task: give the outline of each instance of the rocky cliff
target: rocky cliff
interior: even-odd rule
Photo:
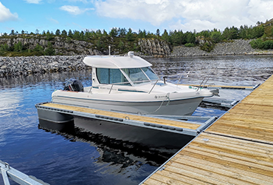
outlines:
[[[70,39],[69,40],[65,38],[57,36],[49,40],[42,36],[37,36],[35,35],[31,37],[10,37],[12,38],[6,37],[0,37],[0,45],[5,44],[6,44],[10,47],[12,47],[16,44],[20,42],[22,43],[23,47],[29,49],[33,50],[36,46],[38,44],[44,48],[48,47],[48,42],[51,42],[56,54],[65,55],[97,55],[102,54],[101,52],[96,49],[92,43],[88,42]]]
[[[75,55],[99,55],[103,54],[108,53],[108,45],[112,45],[114,40],[110,39],[109,43],[104,43],[104,45],[107,45],[106,49],[98,50],[96,45],[90,42],[75,40],[57,36],[50,38],[52,39],[48,39],[44,36],[40,36],[35,35],[26,37],[21,36],[5,37],[0,37],[0,45],[7,44],[9,48],[21,42],[24,48],[32,50],[38,45],[42,46],[44,51],[48,46],[49,41],[52,45],[53,49],[55,50],[55,54],[68,56]],[[156,39],[138,39],[137,44],[140,49],[140,55],[143,55],[157,57],[164,57],[170,55],[171,49],[169,45],[164,41]],[[124,54],[119,52],[119,48],[112,46],[111,52],[115,54]]]
[[[138,45],[139,45],[141,49],[141,53],[145,55],[156,57],[165,57],[170,55],[171,53],[171,47],[164,41],[156,39],[139,39],[138,41]]]

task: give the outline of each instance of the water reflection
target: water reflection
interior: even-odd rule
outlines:
[[[60,135],[72,142],[83,142],[88,143],[98,151],[99,155],[96,159],[96,163],[101,164],[110,164],[111,166],[115,166],[116,173],[120,173],[127,169],[127,167],[132,166],[140,167],[141,165],[148,164],[154,166],[159,166],[170,157],[174,153],[167,153],[164,151],[154,150],[145,146],[136,143],[119,140],[105,136],[101,134],[95,134],[87,128],[83,127],[75,127],[74,121],[67,123],[63,124],[59,124],[39,119],[39,123],[38,128],[49,132]]]

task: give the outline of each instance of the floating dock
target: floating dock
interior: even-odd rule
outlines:
[[[109,121],[125,125],[147,128],[149,129],[158,130],[175,133],[186,135],[195,136],[197,135],[215,121],[216,117],[207,118],[207,120],[205,123],[195,122],[182,121],[168,118],[168,119],[161,118],[148,116],[131,114],[111,111],[101,110],[90,108],[59,104],[51,103],[43,103],[35,105],[38,110],[38,114],[43,114],[43,116],[38,115],[40,119],[42,117],[51,121],[50,119],[55,116],[55,122],[60,116],[60,121],[63,117],[72,116],[67,119],[73,119],[73,116],[77,116],[86,118],[90,118],[100,120]],[[194,117],[187,116],[184,118],[189,118],[194,119]],[[57,116],[53,115],[57,113]],[[45,113],[42,112],[45,111]]]
[[[273,93],[273,76],[272,76],[240,102],[199,135],[191,142],[179,151],[171,158],[161,166],[141,183],[146,185],[161,184],[243,184],[273,184]]]

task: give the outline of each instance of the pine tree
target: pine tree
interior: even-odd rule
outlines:
[[[46,50],[45,51],[45,55],[54,55],[55,53],[55,51],[50,41],[49,43],[48,41],[48,45]]]

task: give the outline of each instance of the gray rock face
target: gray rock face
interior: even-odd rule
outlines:
[[[169,45],[164,41],[163,41],[156,39],[139,39],[138,41],[138,45],[140,46],[142,54],[151,56],[156,57],[165,57],[170,55],[171,53],[171,49]]]
[[[200,49],[199,46],[193,47],[177,46],[173,48],[173,52],[171,53],[170,57],[174,57],[193,56],[208,56],[227,55],[238,55],[257,54],[273,54],[273,52],[269,50],[261,50],[253,49],[250,44],[251,40],[247,40],[239,39],[237,40],[233,40],[230,42],[217,43],[214,48],[211,52],[207,52]]]
[[[69,55],[94,55],[94,53],[100,53],[101,55],[101,52],[95,49],[94,50],[93,44],[89,42],[81,41],[70,39],[69,41],[62,37],[54,37],[54,39],[50,41],[54,49],[56,54]],[[33,50],[36,46],[38,44],[44,48],[48,47],[48,42],[49,42],[45,37],[39,36],[32,36],[31,38],[29,37],[20,38],[22,37],[3,38],[3,36],[0,40],[0,45],[5,44],[6,44],[10,47],[17,43],[21,42],[23,46],[29,49]]]
[[[88,66],[87,66],[82,62],[84,57],[86,56],[82,55],[79,55],[81,56],[42,56],[36,57],[38,56],[26,57],[0,57],[0,77],[10,76],[27,75],[37,73],[55,72],[68,71],[73,71],[87,69],[92,68]]]

